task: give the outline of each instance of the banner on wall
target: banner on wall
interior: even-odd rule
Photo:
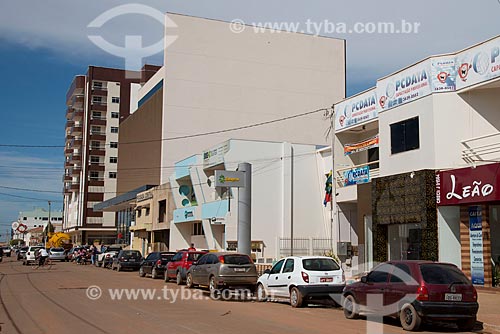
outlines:
[[[391,76],[378,81],[377,84],[377,88],[378,104],[381,112],[415,100],[428,95],[432,93],[430,76],[431,72],[430,60],[426,60]]]
[[[349,155],[353,153],[356,153],[367,150],[371,148],[379,147],[379,136],[377,133],[377,135],[363,141],[356,143],[345,144],[344,147],[344,154],[345,156]]]
[[[230,142],[226,141],[210,149],[203,152],[203,164],[204,168],[206,168],[211,167],[224,162],[224,155],[229,151],[230,147]]]
[[[485,81],[495,78],[500,76],[500,36],[494,39],[459,53],[456,56],[457,78],[457,89],[461,89]]]
[[[482,219],[481,206],[469,206],[469,222],[470,244],[471,277],[473,285],[484,285],[484,264],[483,247],[482,224]]]
[[[335,105],[335,130],[339,130],[355,126],[378,117],[378,113],[376,89],[371,89],[371,90],[355,96]]]
[[[456,87],[456,78],[455,55],[451,56],[445,56],[435,57],[431,58],[431,82],[432,92],[444,92],[455,91]]]
[[[366,183],[370,182],[370,170],[369,166],[363,166],[365,167],[354,168],[343,172],[344,180],[344,186],[348,186],[353,185]]]

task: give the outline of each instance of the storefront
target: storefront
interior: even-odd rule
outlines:
[[[443,236],[440,236],[440,242],[446,243],[446,250],[440,254],[440,259],[457,264],[471,279],[475,285],[490,287],[499,285],[500,261],[500,178],[496,178],[500,167],[500,162],[481,166],[442,171],[436,174],[436,200],[438,207],[440,228],[443,232]],[[447,236],[447,230],[452,232]]]
[[[379,178],[372,180],[373,247],[374,261],[382,262],[389,260],[438,260],[438,240],[435,195],[435,172],[431,170],[422,170]]]

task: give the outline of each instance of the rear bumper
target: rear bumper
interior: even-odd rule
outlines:
[[[220,276],[217,278],[217,282],[219,286],[228,287],[247,287],[249,286],[254,287],[257,283],[258,277],[256,276]]]
[[[419,315],[424,318],[432,319],[449,320],[464,319],[476,317],[478,310],[479,306],[477,302],[423,302],[417,301],[413,303],[416,310]]]
[[[62,256],[56,255],[49,255],[49,258],[52,260],[58,260],[62,261],[66,260],[66,258],[63,254]]]
[[[330,298],[333,300],[333,295],[342,295],[343,289],[344,291],[345,284],[330,284],[326,285],[301,285],[297,287],[304,298],[311,300],[314,299],[326,299]]]
[[[141,262],[119,262],[119,265],[123,268],[130,268],[139,269],[141,266]]]

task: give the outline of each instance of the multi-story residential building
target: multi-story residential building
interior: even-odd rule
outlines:
[[[25,225],[21,230],[26,232],[35,228],[40,228],[44,229],[49,221],[49,215],[50,215],[50,221],[56,233],[62,230],[63,216],[63,212],[56,210],[51,210],[50,213],[46,209],[42,208],[35,207],[32,211],[25,211],[19,212],[17,223]],[[25,242],[29,242],[29,237],[24,233],[19,232],[19,230],[13,230],[13,239],[24,239]]]
[[[101,202],[117,195],[117,187],[118,141],[120,125],[130,114],[131,92],[152,76],[158,68],[154,66],[146,65],[142,71],[142,78],[136,75],[127,75],[126,71],[119,69],[89,66],[87,74],[76,76],[69,89],[67,95],[65,161],[64,188],[64,231],[72,235],[72,242],[79,244],[91,243],[97,239],[105,243],[115,242],[117,236],[115,218],[115,214],[98,212],[93,210],[94,204]]]

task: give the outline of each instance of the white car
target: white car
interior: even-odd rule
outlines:
[[[50,248],[49,253],[49,258],[52,260],[65,261],[66,259],[64,248],[60,247],[55,247],[57,248],[52,247],[54,248]]]
[[[25,257],[23,260],[23,265],[26,265],[30,263],[30,262],[34,262],[36,259],[36,252],[44,247],[40,246],[30,246],[26,252]]]
[[[256,293],[258,301],[265,301],[269,299],[289,299],[292,307],[299,307],[304,306],[311,301],[335,301],[334,296],[341,296],[343,290],[345,286],[345,276],[339,264],[330,257],[320,256],[306,256],[302,257],[292,256],[279,260],[270,270],[266,270],[262,276],[258,279]]]
[[[111,265],[113,261],[113,257],[117,256],[117,255],[122,249],[122,245],[116,244],[118,245],[112,245],[106,248],[104,252],[97,255],[97,260],[96,258],[95,264],[96,266],[101,267],[101,266],[105,268],[107,267],[111,267]]]

